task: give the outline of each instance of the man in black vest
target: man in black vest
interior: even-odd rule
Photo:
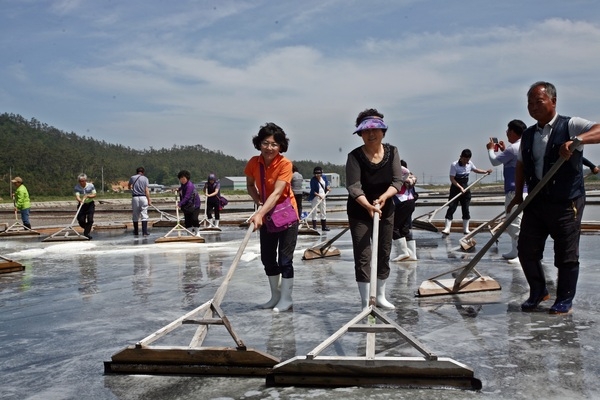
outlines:
[[[553,177],[524,210],[518,242],[518,256],[530,289],[530,296],[521,306],[522,311],[535,311],[541,302],[550,298],[546,283],[545,273],[541,262],[547,236],[553,237],[554,243],[554,261],[558,271],[556,298],[549,314],[566,314],[571,312],[572,302],[575,295],[579,271],[579,249],[580,229],[585,200],[585,191],[583,182],[582,159],[583,144],[600,143],[600,125],[582,118],[561,116],[556,113],[556,88],[549,82],[536,82],[530,88],[527,94],[529,115],[538,122],[523,132],[516,170],[516,180],[515,197],[507,209],[523,202],[523,187],[526,182],[530,193],[560,156],[566,160]],[[572,145],[576,136],[582,142],[578,145]]]

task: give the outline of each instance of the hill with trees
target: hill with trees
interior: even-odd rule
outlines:
[[[177,173],[182,169],[188,169],[195,180],[201,183],[210,172],[216,172],[219,177],[232,176],[242,176],[247,160],[240,160],[225,154],[220,150],[210,150],[199,144],[191,146],[174,146],[169,149],[145,149],[141,150],[96,140],[90,137],[80,136],[73,132],[67,133],[34,119],[28,120],[19,115],[5,113],[0,115],[0,173],[2,183],[0,189],[0,197],[9,199],[10,185],[10,177],[21,176],[33,199],[37,196],[66,196],[71,194],[78,174],[85,173],[96,186],[97,190],[109,191],[113,185],[121,181],[128,180],[138,166],[144,166],[151,183],[167,185],[178,185]],[[314,165],[321,165],[325,171],[339,173],[341,181],[345,182],[345,166],[315,161],[305,160],[293,161],[305,178],[311,177]]]

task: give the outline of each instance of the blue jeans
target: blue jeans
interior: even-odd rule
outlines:
[[[261,258],[267,276],[273,276],[281,274],[282,278],[290,279],[294,277],[293,262],[293,256],[296,245],[298,232],[298,223],[294,223],[294,225],[283,231],[275,233],[268,232],[265,224],[260,229],[260,236]]]
[[[29,217],[30,212],[30,208],[26,208],[28,209],[24,209],[20,210],[21,217],[23,224],[23,225],[27,226],[30,224]]]

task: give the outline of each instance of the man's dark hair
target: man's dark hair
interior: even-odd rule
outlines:
[[[511,121],[508,124],[508,129],[512,131],[520,137],[522,136],[522,134],[527,127],[525,123],[520,120],[516,119]]]
[[[550,98],[556,98],[557,96],[557,92],[555,87],[552,83],[544,81],[539,81],[531,85],[527,93],[527,96],[529,96],[532,90],[537,87],[539,86],[543,86],[544,87],[546,92]]]
[[[144,174],[145,172],[145,171],[144,167],[139,167],[136,169],[136,173],[140,174],[138,173],[140,173]]]

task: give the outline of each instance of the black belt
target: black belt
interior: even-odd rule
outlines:
[[[146,197],[146,195],[144,194],[140,195],[133,195],[133,197]]]

